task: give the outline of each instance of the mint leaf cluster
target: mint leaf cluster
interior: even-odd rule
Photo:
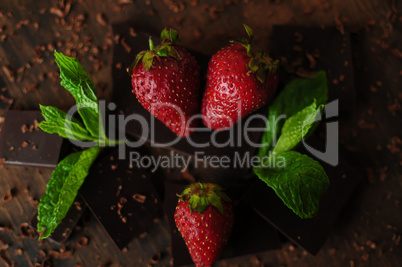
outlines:
[[[40,200],[38,208],[38,221],[37,228],[41,238],[47,238],[54,231],[61,221],[66,215],[88,173],[91,166],[104,146],[119,143],[108,139],[104,131],[99,109],[99,105],[93,80],[77,59],[65,56],[61,53],[55,52],[55,60],[60,69],[61,85],[71,93],[76,101],[77,109],[81,121],[67,114],[63,111],[55,107],[39,105],[45,120],[39,123],[39,127],[44,131],[51,134],[56,133],[62,137],[80,141],[92,141],[97,145],[88,149],[78,152],[69,155],[59,162],[56,168],[51,175],[45,193]]]
[[[285,167],[280,166],[266,167],[270,165],[263,164],[259,167],[254,169],[254,173],[271,188],[272,188],[285,205],[301,218],[311,218],[318,211],[320,199],[329,185],[329,179],[320,163],[307,156],[295,151],[291,151],[307,136],[313,131],[318,124],[316,118],[320,115],[322,110],[328,99],[328,94],[326,74],[323,70],[316,73],[314,78],[297,78],[290,82],[279,95],[269,109],[269,115],[267,125],[262,140],[262,146],[258,152],[260,157],[269,160],[273,157],[280,158],[282,162],[285,162]],[[281,119],[282,115],[286,120]]]

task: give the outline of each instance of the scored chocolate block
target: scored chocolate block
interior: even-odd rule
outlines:
[[[273,227],[259,216],[246,204],[239,199],[239,185],[224,186],[227,193],[233,201],[234,209],[234,226],[227,246],[223,252],[221,258],[227,258],[255,253],[261,252],[274,249],[279,249],[281,245],[278,235]],[[173,262],[173,266],[180,266],[193,263],[184,241],[177,229],[174,220],[174,214],[178,199],[177,194],[182,192],[187,184],[168,182],[165,185],[165,193],[164,206],[167,216],[171,233],[171,238]]]
[[[125,159],[119,159],[118,148],[113,149],[109,148],[101,154],[92,166],[89,174],[81,188],[80,192],[88,206],[97,219],[120,249],[124,248],[132,239],[147,231],[152,227],[154,218],[161,216],[162,210],[158,194],[153,184],[154,175],[149,168],[141,168],[136,164],[131,164],[129,155],[132,151],[127,147]],[[135,151],[145,157],[147,147],[144,146]]]
[[[353,65],[351,52],[350,35],[347,29],[345,29],[343,35],[336,27],[318,28],[298,26],[275,25],[271,37],[272,50],[271,55],[276,58],[280,59],[281,64],[280,75],[280,81],[290,81],[292,76],[298,75],[304,75],[313,70],[324,70],[327,72],[329,95],[329,101],[339,99],[340,112],[349,112],[355,110],[355,95]]]
[[[55,134],[49,134],[42,131],[37,125],[43,118],[40,111],[23,111],[11,110],[6,113],[5,120],[1,133],[0,142],[0,158],[4,163],[25,166],[50,167],[54,168],[62,157],[66,155],[68,143],[63,141],[63,138]]]
[[[74,201],[65,218],[63,218],[59,225],[54,231],[49,238],[59,243],[64,243],[70,236],[79,220],[86,211],[87,207],[81,196],[78,195]],[[37,229],[37,222],[38,224],[37,216],[36,212],[32,219],[30,224],[32,228]]]
[[[323,245],[338,217],[339,213],[351,196],[356,187],[361,181],[361,177],[349,164],[346,160],[341,157],[338,166],[334,167],[320,160],[315,158],[307,151],[300,147],[301,152],[309,155],[322,164],[330,180],[329,187],[321,199],[319,211],[317,215],[310,219],[301,219],[295,214],[282,202],[272,189],[268,187],[265,183],[259,180],[251,187],[245,197],[246,202],[248,202],[253,209],[274,226],[278,230],[293,242],[306,250],[312,254],[316,254]],[[322,151],[322,141],[313,136],[307,142],[309,145]]]

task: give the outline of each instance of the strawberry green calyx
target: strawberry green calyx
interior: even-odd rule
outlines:
[[[274,60],[271,58],[264,52],[256,48],[252,43],[254,36],[253,32],[251,28],[245,24],[243,24],[244,28],[248,35],[248,39],[244,38],[238,41],[231,41],[237,43],[245,47],[247,51],[247,54],[250,58],[247,68],[251,72],[256,74],[257,79],[262,83],[264,83],[268,72],[268,76],[272,75],[278,70],[279,60]]]
[[[149,71],[152,65],[154,58],[170,56],[178,60],[181,60],[180,56],[174,46],[178,43],[179,39],[177,31],[171,29],[167,30],[166,27],[161,33],[162,44],[155,46],[150,36],[149,39],[149,50],[141,51],[136,57],[134,61],[128,69],[128,72],[131,76],[134,68],[142,61],[145,70]]]
[[[182,193],[177,195],[183,201],[188,200],[189,206],[192,212],[196,212],[201,213],[207,209],[211,205],[214,207],[222,214],[224,213],[223,211],[222,200],[226,202],[231,202],[230,198],[224,193],[222,188],[216,184],[210,183],[196,183],[187,187]]]

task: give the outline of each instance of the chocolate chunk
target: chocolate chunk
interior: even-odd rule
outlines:
[[[42,131],[37,125],[43,118],[40,111],[21,111],[13,110],[7,112],[1,133],[0,144],[0,158],[4,159],[4,163],[26,166],[49,167],[55,167],[61,158],[67,154],[69,144],[56,134],[49,134]]]
[[[125,159],[119,159],[118,149],[109,148],[101,154],[92,166],[89,174],[79,192],[84,198],[90,209],[118,247],[122,249],[134,238],[147,231],[152,227],[154,218],[160,216],[162,211],[158,194],[153,184],[155,174],[151,172],[149,168],[140,168],[135,164],[130,165],[130,158],[129,153],[133,151],[127,147]],[[144,156],[147,154],[147,147],[144,146],[135,151]]]
[[[228,194],[232,199],[234,204],[234,214],[235,214],[233,230],[227,246],[223,252],[221,258],[227,258],[255,253],[275,249],[279,249],[281,246],[279,238],[275,230],[270,224],[266,222],[259,216],[246,204],[237,199],[240,186],[237,185],[225,187]],[[177,229],[174,220],[174,214],[178,199],[176,194],[182,192],[187,185],[168,181],[165,185],[165,193],[164,206],[170,228],[172,249],[173,262],[174,266],[180,266],[193,263],[184,241]]]
[[[278,25],[273,27],[273,32],[271,36],[272,52],[272,56],[281,60],[280,81],[290,81],[291,77],[296,74],[303,75],[313,70],[326,70],[328,79],[329,101],[339,99],[340,110],[348,112],[353,111],[355,107],[355,95],[353,67],[351,53],[350,35],[346,28],[343,35],[335,27],[319,28],[296,26]],[[296,44],[300,49],[294,49]]]
[[[55,241],[60,243],[64,243],[70,236],[74,229],[74,228],[79,220],[86,211],[87,207],[81,196],[78,195],[74,201],[66,216],[60,223],[53,233],[51,234],[50,238]],[[32,228],[37,229],[37,212],[33,217],[30,224]]]
[[[327,238],[337,218],[340,211],[350,198],[352,193],[361,180],[362,177],[352,168],[344,158],[340,158],[339,165],[334,167],[324,162],[319,161],[323,166],[330,180],[330,185],[321,200],[318,214],[313,219],[301,219],[287,207],[283,203],[276,195],[272,189],[267,186],[263,181],[257,181],[251,188],[244,198],[254,209],[259,214],[293,242],[297,244],[312,254],[316,254],[322,246]],[[322,151],[322,141],[312,136],[308,141],[309,145]],[[300,149],[304,153],[309,154],[306,150]],[[318,160],[310,154],[315,160]]]

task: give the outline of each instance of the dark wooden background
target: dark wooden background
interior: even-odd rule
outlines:
[[[221,261],[216,266],[395,266],[401,263],[402,207],[402,156],[402,121],[400,104],[402,100],[402,53],[401,48],[402,2],[395,0],[302,0],[298,1],[270,0],[263,1],[243,0],[189,0],[138,1],[128,0],[103,1],[87,0],[14,0],[0,1],[0,124],[4,119],[5,112],[8,108],[19,109],[38,109],[38,104],[53,105],[61,108],[70,106],[74,100],[60,85],[52,54],[54,49],[77,57],[93,75],[100,98],[111,99],[111,67],[113,39],[110,24],[127,22],[137,26],[136,30],[148,29],[158,31],[167,25],[179,30],[183,44],[205,53],[213,53],[231,37],[243,35],[242,22],[254,28],[259,46],[270,46],[266,41],[273,24],[288,24],[312,26],[348,26],[352,33],[352,49],[355,66],[355,78],[357,102],[356,111],[341,120],[341,146],[354,154],[359,163],[356,167],[365,179],[341,214],[337,224],[324,247],[316,256],[309,255],[300,249],[289,244],[279,250]],[[114,246],[94,219],[89,215],[64,248],[48,241],[38,242],[36,238],[25,237],[26,233],[19,228],[33,216],[36,202],[44,192],[46,183],[52,170],[32,168],[1,166],[0,171],[0,256],[22,266],[34,266],[45,261],[56,266],[86,266],[105,265],[110,266],[169,265],[171,261],[167,223],[163,219],[158,222],[153,230],[144,236],[131,242],[126,250],[121,252]],[[76,245],[81,237],[88,237],[89,243],[84,248]]]

